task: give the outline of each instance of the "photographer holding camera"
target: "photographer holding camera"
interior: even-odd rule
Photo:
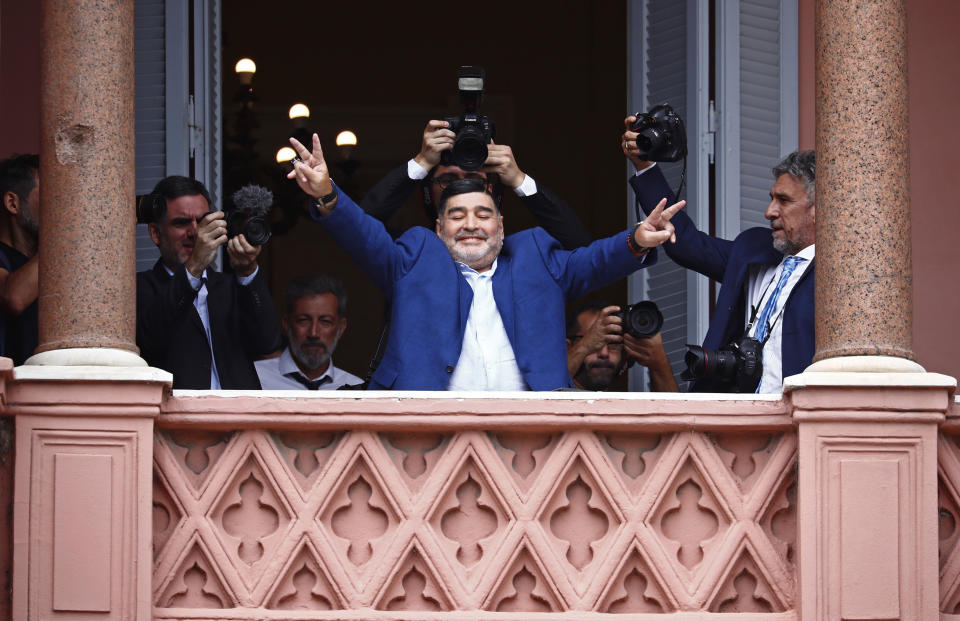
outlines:
[[[697,379],[692,390],[718,392],[750,392],[771,393],[781,391],[784,377],[800,373],[811,364],[814,351],[815,156],[813,151],[795,151],[772,168],[775,181],[770,192],[771,200],[765,213],[771,228],[751,228],[741,233],[732,241],[716,238],[698,230],[690,218],[680,211],[674,218],[677,244],[666,244],[665,251],[674,261],[721,283],[714,314],[702,347],[691,347],[686,359],[690,378]],[[635,115],[625,118],[625,132],[622,136],[622,151],[635,166],[636,174],[629,180],[640,206],[648,214],[662,201],[673,201],[673,194],[660,170],[652,160],[663,161],[638,146]]]
[[[171,372],[174,377],[173,387],[193,389],[259,389],[260,385],[253,361],[280,348],[279,326],[270,294],[256,262],[262,246],[250,244],[243,232],[229,237],[227,221],[222,211],[210,212],[210,195],[200,181],[181,176],[170,176],[160,181],[138,208],[139,219],[149,221],[149,235],[162,254],[153,269],[137,273],[137,343],[145,360],[151,365]],[[225,245],[234,276],[209,269],[220,247]]]
[[[359,204],[366,212],[384,222],[388,221],[415,189],[420,188],[422,200],[432,228],[436,220],[436,211],[442,191],[455,179],[474,178],[485,182],[501,209],[505,187],[512,189],[545,230],[568,250],[588,245],[591,240],[580,220],[565,202],[520,169],[510,146],[494,143],[495,128],[493,122],[479,112],[484,86],[483,68],[466,66],[458,70],[458,85],[464,112],[458,117],[430,120],[424,128],[420,152],[405,164],[392,171],[372,188]]]
[[[600,301],[583,303],[575,308],[568,318],[567,329],[568,368],[576,388],[594,391],[606,391],[626,368],[635,363],[646,367],[650,375],[650,391],[655,392],[677,392],[678,388],[668,359],[664,350],[660,331],[662,316],[651,302],[648,307],[631,306],[622,312],[620,307]]]

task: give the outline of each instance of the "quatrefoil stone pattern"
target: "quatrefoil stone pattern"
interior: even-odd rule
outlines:
[[[154,609],[174,609],[185,618],[201,618],[211,609],[235,609],[243,619],[257,611],[329,611],[367,609],[382,614],[404,611],[475,611],[477,618],[504,613],[538,616],[581,610],[598,614],[702,612],[784,613],[795,608],[796,476],[796,435],[790,432],[719,434],[690,431],[615,433],[589,431],[419,431],[373,430],[273,431],[258,429],[230,432],[159,430],[154,445]],[[951,496],[942,502],[944,542],[953,547],[959,502]]]

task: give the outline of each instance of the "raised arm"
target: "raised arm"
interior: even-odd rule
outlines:
[[[673,220],[676,243],[666,245],[664,249],[669,257],[683,267],[694,270],[716,280],[721,280],[732,248],[732,242],[711,236],[698,230],[693,221],[685,213],[679,212]],[[629,183],[642,210],[649,216],[658,204],[673,202],[675,198],[659,167],[648,161],[641,159],[636,142],[637,133],[629,130],[636,117],[630,116],[624,120],[625,130],[621,142],[622,151],[640,174],[631,176]]]

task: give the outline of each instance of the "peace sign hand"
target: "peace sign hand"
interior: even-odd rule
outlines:
[[[328,168],[324,159],[318,136],[315,132],[312,138],[312,152],[307,150],[296,138],[289,138],[291,144],[298,154],[298,159],[293,160],[293,170],[287,175],[287,179],[294,179],[305,193],[316,199],[331,193],[333,187]]]
[[[636,243],[645,248],[650,248],[658,246],[669,240],[672,244],[676,242],[675,228],[670,220],[687,202],[680,201],[665,209],[666,197],[659,202],[657,206],[637,228],[634,234]]]

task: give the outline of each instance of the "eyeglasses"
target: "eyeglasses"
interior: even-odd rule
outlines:
[[[462,177],[452,173],[438,176],[433,178],[431,182],[438,185],[441,191],[445,190],[447,186],[448,186],[455,181],[462,179],[468,179],[483,182],[488,188],[491,184],[487,176],[479,173],[467,173]]]
[[[613,342],[607,343],[607,347],[609,350],[618,351],[623,349],[623,341]],[[576,335],[568,337],[572,345],[576,344],[585,335]]]

